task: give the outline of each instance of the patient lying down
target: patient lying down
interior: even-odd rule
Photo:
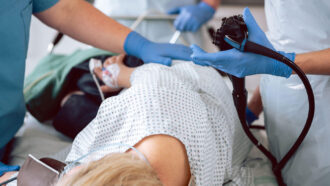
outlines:
[[[231,97],[230,93],[221,77],[215,70],[209,67],[202,67],[188,62],[178,62],[169,67],[156,64],[148,64],[135,68],[126,67],[123,63],[123,54],[108,59],[104,66],[111,72],[110,66],[117,66],[118,77],[113,77],[108,87],[102,87],[102,91],[114,91],[120,88],[126,88],[120,95],[108,98],[102,104],[95,119],[75,138],[70,152],[67,157],[66,162],[72,162],[89,153],[95,152],[85,158],[78,160],[80,164],[67,172],[56,185],[127,185],[176,185],[221,185],[229,180],[241,181],[241,184],[247,184],[247,179],[239,178],[241,174],[237,172],[250,147],[241,129]],[[96,74],[101,78],[105,76],[101,69],[95,69]],[[132,150],[131,146],[137,148]]]

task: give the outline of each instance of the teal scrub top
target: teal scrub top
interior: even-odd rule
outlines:
[[[59,0],[0,0],[0,148],[6,145],[13,137],[23,123],[25,112],[25,105],[23,95],[23,88],[25,68],[25,62],[28,48],[30,24],[32,13],[36,13],[44,11],[54,5]]]

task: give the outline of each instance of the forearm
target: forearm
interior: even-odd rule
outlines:
[[[309,74],[330,75],[330,48],[328,49],[318,51],[300,54],[297,54],[294,62],[306,73]]]
[[[221,0],[204,0],[202,1],[206,3],[215,9],[216,11],[219,6],[221,2]]]
[[[127,36],[131,31],[130,29],[118,23],[114,20],[108,17],[96,9],[88,3],[82,0],[59,0],[61,1],[49,9],[34,15],[37,17],[43,22],[48,25],[71,37],[80,41],[94,46],[102,49],[118,53],[125,53],[123,48],[125,40]]]
[[[326,49],[324,50],[318,51],[300,54],[297,54],[294,62],[306,73],[311,74],[330,75],[330,49]],[[259,87],[257,87],[257,88],[254,92],[252,97],[248,104],[248,108],[257,116],[261,113],[263,109],[262,104],[261,96]]]

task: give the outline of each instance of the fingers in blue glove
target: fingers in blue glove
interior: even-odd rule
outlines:
[[[232,49],[225,51],[213,53],[207,53],[197,45],[191,45],[191,50],[192,48],[193,53],[191,56],[192,60],[195,62],[197,62],[202,63],[202,62],[206,63],[210,65],[221,65],[222,62],[225,62],[228,57],[228,52],[229,52],[235,49]]]
[[[243,18],[245,23],[246,23],[248,30],[253,32],[253,30],[254,32],[256,28],[259,28],[260,30],[260,28],[256,21],[255,20],[255,19],[250,11],[251,10],[247,7],[246,7],[243,12]]]
[[[188,47],[184,45],[180,44],[161,43],[154,43],[152,44],[153,49],[157,50],[158,54],[159,54],[162,56],[180,60],[191,61],[191,58],[192,50]]]
[[[167,12],[170,14],[179,14],[174,23],[174,27],[175,26],[177,30],[184,31],[189,31],[196,32],[200,27],[203,24],[213,17],[213,16],[215,12],[214,8],[203,1],[196,5],[190,5],[174,8]]]
[[[192,54],[192,50],[188,47],[183,45],[178,44],[160,43],[155,43],[148,40],[136,32],[132,31],[127,37],[124,44],[124,49],[127,54],[135,56],[141,59],[146,63],[150,62],[163,64],[166,65],[170,65],[172,59],[191,61],[190,55]]]
[[[191,56],[192,59],[195,64],[202,65],[209,65],[208,61],[203,59],[203,58],[206,53],[205,51],[198,46],[193,44],[189,47],[191,48],[193,52]]]
[[[249,34],[248,39],[248,40],[256,43],[266,47],[270,49],[275,50],[271,43],[269,41],[264,32],[260,27],[256,21],[250,10],[246,7],[243,12],[243,18],[247,26]]]
[[[171,58],[159,56],[155,56],[157,57],[154,57],[154,62],[156,62],[167,66],[171,66],[172,62]],[[147,61],[146,63],[148,63]]]
[[[207,54],[205,51],[198,46],[194,44],[189,47],[191,48],[193,52],[192,57],[192,58],[196,59],[194,58],[198,59],[198,60],[203,58],[205,54]]]
[[[177,18],[174,22],[174,27],[175,25],[176,30],[183,31],[184,31],[184,25],[185,27],[184,22],[180,21],[182,20]],[[182,17],[184,16],[179,15]]]
[[[181,9],[181,7],[176,7],[174,8],[173,8],[167,11],[167,14],[173,15],[174,14],[179,14]]]
[[[174,26],[175,26],[177,30],[182,31],[189,31],[189,26],[191,25],[190,20],[191,20],[191,16],[189,12],[185,11],[182,11],[175,21]]]
[[[187,19],[186,26],[186,30],[193,32],[195,32],[201,27],[201,23],[198,22],[195,17],[191,17],[191,19],[190,17],[188,21]]]
[[[181,13],[182,9],[182,7],[175,7],[177,8],[170,9],[167,13],[172,15],[175,14],[179,14],[175,20],[174,23],[175,28],[180,31],[184,31],[185,24],[184,24],[185,22],[181,20],[185,20],[185,14],[183,14]]]
[[[193,32],[199,31],[197,30],[199,29],[201,25],[200,24],[196,25],[198,24],[195,24],[191,26],[190,30]]]

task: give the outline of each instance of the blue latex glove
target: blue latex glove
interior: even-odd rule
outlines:
[[[4,173],[12,171],[18,171],[20,168],[20,166],[15,165],[17,166],[12,166],[6,165],[1,162],[0,163],[0,175],[1,177]]]
[[[256,116],[247,106],[246,111],[246,120],[248,125],[251,126],[251,125],[255,120],[259,119],[258,116]]]
[[[249,75],[258,74],[270,74],[278,76],[286,77],[288,78],[292,73],[292,69],[282,63],[271,58],[260,55],[247,52],[241,52],[235,48],[228,50],[215,53],[205,53],[202,49],[195,45],[192,45],[191,47],[193,51],[192,57],[194,62],[197,64],[209,65],[214,67],[225,72],[233,75],[237,77],[244,77]],[[256,22],[249,9],[245,8],[243,13],[243,17],[248,29],[248,40],[256,43],[271,49],[275,50],[274,48],[267,38],[264,32],[260,28]],[[277,51],[292,61],[296,58],[294,53],[288,53]]]
[[[175,8],[168,11],[169,14],[179,14],[174,23],[175,26],[177,30],[182,31],[190,31],[195,32],[205,23],[212,18],[215,12],[215,9],[203,1],[196,5],[189,5]]]
[[[127,37],[124,44],[124,49],[127,54],[135,56],[141,59],[146,63],[151,63],[149,62],[157,63],[169,66],[172,62],[172,59],[191,61],[191,57],[192,51],[190,48],[183,45],[178,44],[160,43],[155,43],[148,40],[136,32],[132,31]]]

